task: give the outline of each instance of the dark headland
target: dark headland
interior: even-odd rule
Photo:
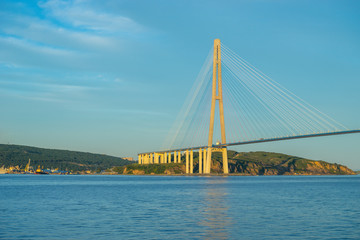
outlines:
[[[97,154],[73,151],[48,149],[25,146],[0,144],[0,168],[5,172],[4,170],[15,169],[17,173],[22,173],[31,158],[31,165],[36,169],[39,165],[43,169],[59,169],[74,174],[127,174],[142,175],[147,174],[180,175],[185,174],[185,160],[183,156],[182,163],[159,164],[141,165],[121,158],[101,154]],[[347,167],[342,165],[318,160],[316,161],[279,153],[265,152],[237,152],[228,150],[229,164],[229,173],[235,175],[354,175],[356,173]],[[212,163],[211,172],[214,174],[222,174],[222,165],[220,153],[214,153]],[[194,152],[194,173],[198,172],[198,154]]]

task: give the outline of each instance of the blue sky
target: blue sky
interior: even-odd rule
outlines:
[[[85,151],[120,156],[134,156],[139,152],[152,151],[160,148],[188,93],[215,38],[220,38],[224,44],[272,78],[311,104],[349,128],[360,128],[359,102],[360,98],[360,2],[341,0],[296,1],[291,0],[189,1],[158,0],[154,1],[54,1],[4,1],[0,1],[0,109],[1,113],[0,142],[49,148]],[[239,151],[261,150],[279,152],[344,164],[360,170],[360,134],[299,140],[280,143],[272,143],[235,148]]]

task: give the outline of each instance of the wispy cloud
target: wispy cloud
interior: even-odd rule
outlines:
[[[0,43],[2,46],[11,45],[17,48],[22,49],[31,49],[31,51],[35,52],[38,54],[44,54],[54,56],[71,56],[72,52],[68,50],[51,46],[52,45],[46,45],[24,39],[25,38],[21,38],[10,36],[0,36]]]
[[[49,63],[54,63],[54,56],[62,56],[61,62],[71,62],[75,68],[85,62],[89,66],[93,65],[97,67],[103,64],[96,64],[91,60],[97,57],[102,59],[111,57],[120,52],[124,49],[124,42],[137,35],[142,34],[144,27],[128,17],[99,11],[89,2],[76,0],[70,1],[50,0],[48,1],[42,1],[38,3],[41,14],[27,14],[22,5],[20,13],[16,10],[19,6],[15,5],[14,9],[9,10],[5,9],[0,10],[0,47],[11,49],[12,63],[17,65],[15,54],[21,59],[27,54],[37,57],[34,59],[46,58],[40,64],[46,63],[48,57]],[[21,49],[25,54],[17,53],[16,49]],[[0,61],[6,61],[5,56],[0,56]],[[60,64],[60,66],[65,66],[68,64]],[[77,58],[76,62],[71,60]],[[19,65],[22,64],[20,59]]]
[[[11,13],[0,12],[0,19],[7,19],[6,21],[0,22],[0,32],[4,35],[11,36],[18,39],[26,39],[27,42],[31,42],[34,46],[38,45],[42,45],[54,48],[58,48],[70,50],[78,52],[85,51],[99,51],[108,50],[121,47],[121,39],[110,36],[106,36],[93,32],[85,32],[80,29],[68,28],[64,25],[54,24],[48,20],[40,19],[36,17],[19,15]]]
[[[36,82],[14,81],[7,81],[1,80],[0,83],[1,91],[5,94],[10,94],[12,97],[23,98],[34,100],[53,102],[71,102],[76,99],[80,99],[86,97],[90,94],[91,91],[98,91],[103,89],[96,87],[85,86],[62,84],[50,83]]]
[[[108,33],[112,34],[117,33],[132,33],[137,32],[143,29],[144,27],[140,25],[130,18],[128,17],[110,14],[110,13],[96,11],[93,9],[89,8],[89,2],[81,0],[68,1],[56,0],[50,0],[48,1],[39,3],[39,6],[45,10],[47,15],[54,18],[59,21],[69,24],[74,27],[86,30],[90,30],[104,33]]]
[[[129,17],[105,9],[99,10],[92,1],[71,0],[67,1],[57,0],[39,1],[38,3],[26,2],[15,3],[5,0],[6,7],[0,7],[0,95],[13,98],[55,103],[65,103],[69,107],[90,105],[101,109],[101,104],[106,104],[110,107],[115,105],[120,107],[119,93],[123,96],[139,89],[136,84],[128,80],[119,67],[117,63],[122,56],[123,60],[130,51],[128,47],[132,45],[134,39],[149,33],[148,29]],[[114,104],[115,95],[118,102]]]

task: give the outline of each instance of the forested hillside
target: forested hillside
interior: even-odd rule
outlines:
[[[114,166],[124,166],[133,162],[120,158],[106,155],[82,152],[63,150],[46,149],[26,146],[0,144],[0,167],[4,166],[6,168],[12,166],[18,166],[23,169],[31,158],[31,166],[37,167],[39,165],[44,168],[57,168],[62,170],[75,171],[85,171],[87,170],[98,171],[110,168]]]

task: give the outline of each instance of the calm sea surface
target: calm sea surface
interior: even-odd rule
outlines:
[[[360,176],[280,176],[246,177],[239,176],[225,177],[144,176],[55,176],[19,175],[0,175],[0,239],[360,239]]]

